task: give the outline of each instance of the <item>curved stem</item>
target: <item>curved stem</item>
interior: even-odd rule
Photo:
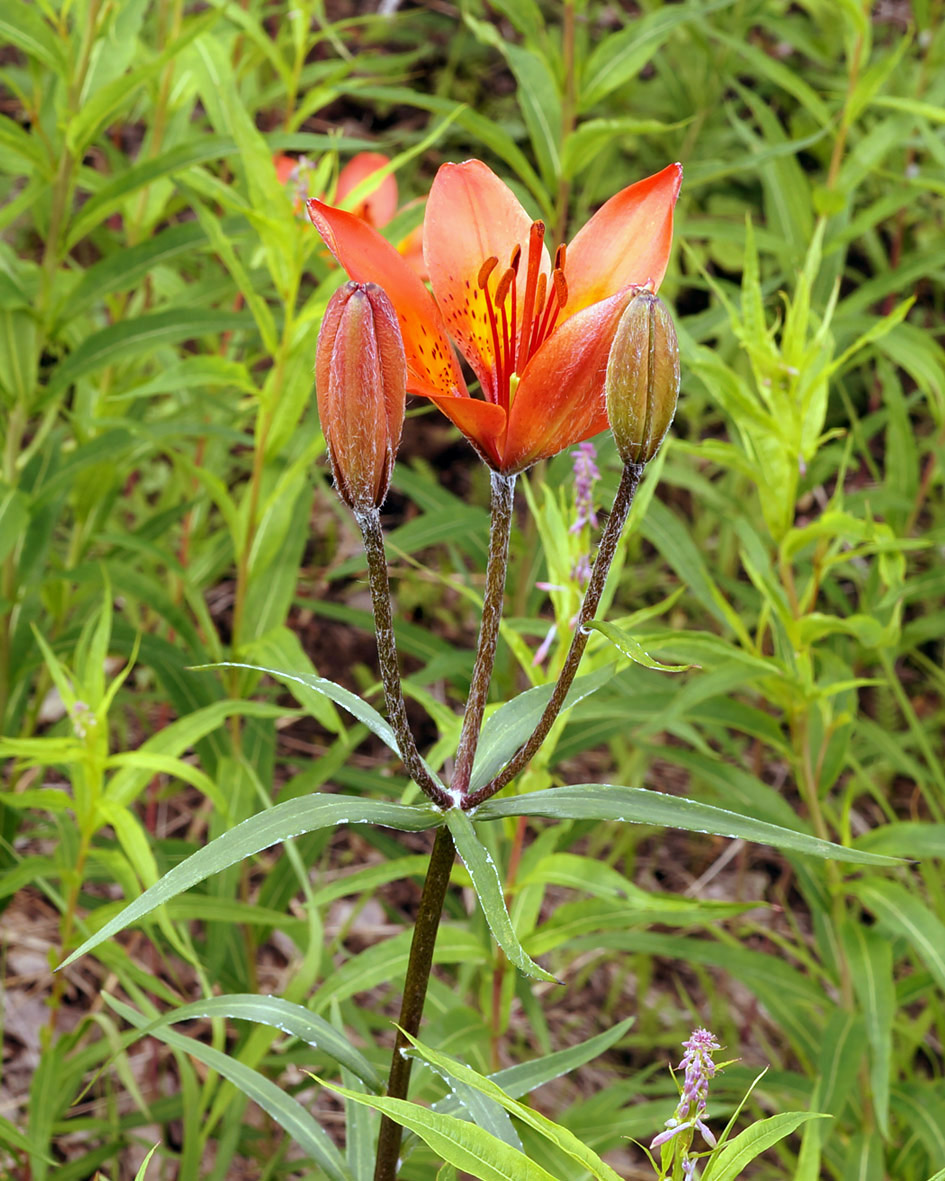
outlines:
[[[378,508],[373,508],[367,511],[355,513],[364,541],[368,567],[379,661],[389,722],[394,730],[404,765],[410,776],[435,804],[444,809],[452,807],[452,797],[436,782],[423,762],[409,726],[403,694],[393,627],[386,554]]]
[[[436,938],[455,854],[453,838],[445,826],[438,829],[430,859],[412,939],[399,1022],[387,1088],[388,1097],[406,1099],[412,1063],[402,1052],[409,1044],[402,1030],[414,1037],[419,1029],[432,963]],[[401,1126],[383,1115],[379,1132],[374,1181],[396,1181],[403,1130]]]
[[[613,507],[602,535],[591,576],[577,620],[570,648],[552,695],[533,734],[506,766],[491,782],[465,799],[462,806],[467,810],[476,807],[502,789],[525,767],[541,746],[563,706],[590,636],[586,626],[595,616],[616,550],[643,471],[643,464],[625,464]]]
[[[492,472],[491,527],[482,619],[473,674],[465,711],[452,783],[453,790],[462,800],[467,793],[494,664],[497,641],[503,608],[514,495],[515,477]]]

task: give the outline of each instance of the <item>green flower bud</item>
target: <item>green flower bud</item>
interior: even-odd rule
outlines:
[[[338,495],[356,514],[380,507],[387,492],[404,421],[406,370],[405,353],[396,313],[386,293],[377,285],[348,282],[329,300],[319,334],[316,357],[316,389],[320,421],[326,441]]]
[[[651,292],[641,291],[628,305],[619,322],[608,358],[605,389],[608,416],[618,450],[625,464],[644,465],[656,455],[674,418],[680,383],[679,354],[676,334],[671,316],[662,301]]]

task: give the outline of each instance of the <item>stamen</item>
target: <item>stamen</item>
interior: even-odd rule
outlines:
[[[488,287],[488,279],[498,263],[498,259],[494,255],[484,261],[479,271],[478,283],[484,294],[487,314],[496,366],[495,375],[495,388],[491,391],[484,390],[487,399],[500,404],[501,392],[503,388],[502,367],[501,363],[502,351],[494,303]]]
[[[530,340],[533,318],[536,306],[536,285],[541,263],[541,257],[545,228],[544,223],[539,220],[532,223],[529,239],[525,293],[523,306],[519,353],[520,363],[523,368],[530,355]]]
[[[557,301],[559,309],[563,309],[566,305],[568,300],[568,288],[565,276],[561,269],[555,269],[552,276],[554,287],[554,291]]]
[[[509,318],[506,303],[502,302],[499,308],[501,316],[501,340],[502,348],[501,355],[497,355],[497,384],[500,391],[499,400],[501,405],[508,409],[509,386],[512,369],[510,362],[511,355]]]
[[[547,275],[543,272],[538,275],[534,301],[534,314],[528,347],[525,355],[529,360],[537,348],[540,335],[541,315],[544,308],[547,285]]]
[[[492,272],[498,264],[498,258],[495,256],[491,256],[484,261],[481,266],[478,275],[478,286],[485,291],[488,279]]]
[[[556,250],[554,264],[554,270],[559,270],[563,272],[565,266],[566,256],[566,243],[561,243]]]
[[[567,298],[567,286],[562,272],[556,269],[552,275],[552,287],[544,313],[537,339],[536,348],[547,339],[554,327],[558,313],[561,307],[560,298],[563,294],[565,302]]]
[[[519,265],[521,256],[521,249],[519,245],[516,245],[513,250],[510,260],[510,267],[515,274],[517,275]]]

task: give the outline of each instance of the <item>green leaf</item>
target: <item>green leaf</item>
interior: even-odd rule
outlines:
[[[59,318],[64,324],[81,314],[102,297],[116,291],[127,291],[142,280],[155,268],[166,263],[182,254],[194,252],[196,247],[206,243],[206,237],[200,225],[192,221],[176,225],[132,247],[114,251],[99,262],[87,269],[66,299]]]
[[[629,22],[618,32],[602,38],[587,62],[579,100],[579,110],[585,111],[594,106],[614,90],[622,86],[638,75],[677,27],[691,21],[699,21],[708,14],[731,5],[735,0],[716,0],[705,4],[683,4],[669,8],[660,7],[640,20]]]
[[[591,621],[585,626],[589,629],[598,631],[603,635],[628,658],[645,667],[659,671],[678,672],[687,671],[696,666],[686,664],[678,665],[667,665],[655,660],[646,653],[639,642],[625,630],[612,623],[597,621]]]
[[[430,1048],[407,1034],[419,1057],[448,1079],[454,1079],[489,1099],[536,1131],[572,1160],[579,1170],[585,1170],[600,1181],[620,1181],[618,1174],[572,1132],[511,1098],[494,1082],[454,1059]]]
[[[52,401],[78,379],[105,366],[124,362],[143,353],[151,352],[163,345],[176,344],[203,336],[244,329],[251,323],[245,313],[239,313],[181,307],[149,314],[115,323],[86,338],[56,369],[44,393],[44,402]]]
[[[32,401],[37,375],[37,323],[32,310],[20,307],[0,309],[0,390],[13,402],[28,403]]]
[[[300,799],[287,801],[242,822],[178,864],[86,941],[62,963],[64,967],[180,893],[208,877],[275,844],[321,828],[347,824],[372,823],[405,831],[422,831],[443,824],[443,814],[431,805],[405,805],[338,795],[315,794]]]
[[[873,912],[883,925],[897,935],[904,937],[938,983],[939,988],[945,989],[945,926],[918,896],[913,895],[897,883],[876,878],[868,878],[851,886],[852,891],[864,906]]]
[[[712,1157],[704,1172],[704,1181],[736,1181],[745,1166],[767,1149],[791,1134],[796,1128],[810,1120],[830,1118],[820,1113],[794,1113],[786,1112],[759,1121],[722,1146]]]
[[[556,978],[534,963],[521,946],[513,927],[505,903],[502,887],[496,867],[488,851],[479,840],[469,816],[458,808],[453,808],[444,814],[458,852],[469,873],[484,914],[495,939],[513,965],[525,974],[547,982],[560,983]]]
[[[553,683],[529,689],[504,704],[489,716],[483,727],[471,775],[469,790],[473,792],[484,786],[495,776],[535,729],[554,690]],[[562,711],[566,711],[610,681],[615,674],[615,666],[610,665],[591,674],[577,678],[566,696]]]
[[[864,1022],[860,1015],[837,1008],[833,1011],[820,1035],[820,1044],[817,1065],[817,1081],[810,1105],[822,1113],[838,1118],[842,1115],[851,1091],[855,1087],[860,1066],[865,1051]],[[821,1174],[821,1152],[827,1128],[820,1122],[805,1127],[801,1149],[795,1169],[795,1181],[817,1181]]]
[[[6,558],[22,538],[29,521],[28,498],[19,490],[0,484],[0,561]]]
[[[482,1181],[558,1181],[553,1176],[522,1153],[475,1125],[404,1100],[363,1095],[347,1089],[325,1084],[329,1089],[351,1101],[374,1108],[405,1128],[415,1132],[439,1156],[448,1163]]]
[[[170,178],[199,164],[235,155],[238,151],[236,143],[229,137],[209,135],[198,135],[193,139],[178,145],[157,156],[136,163],[131,167],[121,171],[93,194],[77,212],[68,232],[66,248],[70,250],[105,219],[118,210],[129,195],[161,179]]]
[[[499,1071],[490,1076],[491,1080],[498,1085],[512,1098],[518,1098],[551,1081],[579,1068],[605,1052],[619,1041],[633,1024],[635,1019],[631,1017],[623,1020],[609,1030],[568,1049],[556,1052],[530,1062],[517,1064]]]
[[[331,681],[313,674],[293,672],[237,662],[224,662],[219,664],[200,666],[201,669],[225,668],[243,668],[267,674],[284,683],[297,683],[326,696],[345,709],[365,725],[395,753],[400,757],[401,753],[393,730],[381,715],[357,695]],[[424,763],[433,780],[442,786],[441,779]]]
[[[403,978],[408,966],[412,931],[404,930],[399,934],[369,947],[334,970],[319,987],[312,999],[312,1007],[320,1011],[336,1000],[342,1002],[356,995]],[[443,923],[438,932],[433,955],[433,963],[454,963],[482,965],[490,960],[481,938],[466,929]]]
[[[844,1153],[844,1169],[840,1181],[885,1181],[886,1173],[885,1148],[882,1137],[876,1130],[860,1131],[852,1137]]]
[[[888,1116],[890,1077],[892,1058],[892,1031],[896,1008],[893,950],[889,941],[875,929],[866,927],[862,922],[845,921],[839,931],[859,1004],[865,1018],[867,1038],[871,1049],[870,1098],[879,1128],[885,1137],[889,1134]]]
[[[350,1038],[327,1021],[299,1005],[277,997],[251,994],[232,994],[203,999],[163,1013],[148,1026],[147,1033],[159,1027],[200,1017],[244,1020],[273,1027],[304,1042],[327,1055],[354,1074],[376,1092],[383,1088],[383,1081],[368,1061],[351,1043]]]
[[[0,40],[10,43],[22,51],[27,57],[41,62],[55,74],[64,75],[66,60],[64,45],[36,8],[19,0],[10,0],[0,12]]]
[[[561,100],[556,81],[543,54],[503,41],[503,50],[518,84],[517,96],[543,179],[550,189],[556,184],[561,170],[559,147],[562,123]]]
[[[18,1151],[26,1153],[39,1158],[51,1165],[55,1165],[54,1159],[38,1147],[35,1142],[20,1130],[10,1121],[6,1117],[0,1116],[0,1143]]]
[[[280,1125],[292,1139],[335,1181],[352,1181],[351,1176],[334,1142],[302,1105],[269,1079],[234,1058],[196,1040],[159,1026],[152,1029],[149,1019],[106,993],[105,1000],[118,1015],[140,1030],[148,1029],[152,1036],[192,1056],[232,1083],[245,1095],[256,1103]]]
[[[109,766],[120,768],[107,784],[106,797],[115,806],[128,807],[137,799],[157,770],[175,775],[180,771],[167,760],[175,760],[232,716],[271,718],[285,718],[286,708],[260,702],[225,699],[192,711],[154,733],[136,750],[116,755],[109,760]],[[207,777],[196,768],[190,768],[196,774],[186,780],[200,787],[215,801],[222,798],[219,785],[207,784]]]
[[[898,864],[897,860],[839,845],[713,806],[645,789],[605,784],[582,784],[539,791],[516,797],[489,800],[476,810],[476,819],[484,820],[523,815],[565,819],[615,820],[620,822],[647,824],[745,839],[800,853],[859,864]]]
[[[69,152],[80,157],[101,129],[122,109],[127,110],[131,95],[150,78],[155,76],[169,63],[174,61],[186,46],[211,28],[219,18],[220,13],[212,8],[192,18],[184,27],[180,36],[167,42],[160,53],[123,76],[114,78],[79,106],[67,126],[66,145]]]
[[[148,1152],[135,1176],[135,1181],[145,1181],[147,1170],[150,1162],[159,1144],[155,1144]]]
[[[682,126],[683,122],[669,124],[656,119],[643,119],[630,117],[589,119],[584,122],[566,138],[562,151],[561,166],[562,174],[572,180],[585,171],[603,149],[613,145],[622,136],[634,136],[667,132]]]

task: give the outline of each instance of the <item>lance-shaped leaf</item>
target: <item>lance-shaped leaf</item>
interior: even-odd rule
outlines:
[[[352,1177],[332,1139],[300,1103],[263,1075],[232,1057],[196,1040],[160,1026],[152,1029],[149,1019],[127,1005],[105,994],[105,998],[112,1009],[131,1024],[140,1029],[148,1028],[152,1035],[174,1048],[182,1050],[203,1063],[234,1084],[240,1091],[266,1111],[333,1181],[352,1181]]]
[[[223,662],[216,664],[201,666],[197,671],[221,668],[240,668],[269,675],[283,683],[297,684],[324,695],[339,705],[365,725],[398,756],[402,757],[394,731],[382,715],[360,697],[332,681],[314,674],[293,672],[240,662]],[[437,784],[443,786],[441,781],[434,771],[424,762],[424,766]]]
[[[550,684],[526,690],[503,705],[490,716],[483,727],[471,775],[469,791],[474,792],[488,783],[534,731],[554,690],[554,685]],[[616,673],[616,665],[610,665],[591,674],[576,679],[565,699],[562,712],[566,711],[610,681]]]
[[[515,933],[505,902],[502,887],[496,867],[488,851],[479,840],[472,822],[466,813],[454,808],[444,814],[458,852],[469,874],[484,914],[494,937],[512,964],[525,974],[549,982],[560,983],[556,978],[534,963],[522,947]]]
[[[315,794],[287,801],[242,822],[178,864],[88,939],[63,962],[64,967],[170,899],[213,874],[278,843],[322,828],[346,824],[372,823],[405,831],[420,831],[443,824],[443,814],[430,804],[406,805],[339,795]]]
[[[598,631],[625,655],[636,663],[651,669],[669,672],[680,672],[688,670],[695,666],[689,664],[673,665],[664,664],[649,656],[637,639],[626,630],[606,621],[597,621],[591,620],[585,626],[590,629]]]
[[[323,1018],[298,1005],[279,997],[251,994],[233,994],[207,998],[173,1009],[152,1021],[142,1032],[149,1033],[161,1027],[197,1018],[225,1018],[243,1020],[273,1027],[308,1044],[331,1058],[375,1090],[382,1090],[383,1081],[368,1061],[351,1043],[350,1038]]]
[[[429,1109],[405,1100],[365,1095],[328,1084],[324,1085],[350,1101],[372,1107],[422,1138],[435,1153],[448,1163],[482,1181],[560,1181],[522,1153],[474,1124]]]
[[[757,1122],[729,1142],[725,1143],[712,1158],[704,1173],[704,1181],[733,1181],[741,1175],[745,1166],[764,1151],[786,1137],[802,1124],[810,1120],[830,1118],[821,1113],[811,1112],[785,1112]]]
[[[809,855],[860,864],[901,865],[898,859],[850,848],[710,805],[645,789],[603,784],[581,784],[534,792],[523,796],[489,800],[476,810],[477,821],[524,815],[563,819],[611,820],[629,823],[639,823],[740,838]]]
[[[490,1080],[497,1085],[512,1099],[520,1098],[541,1086],[579,1068],[605,1052],[627,1032],[634,1022],[632,1017],[623,1020],[609,1030],[565,1050],[558,1051],[532,1061],[513,1065],[490,1075]],[[435,1110],[454,1115],[462,1108],[455,1096],[449,1095],[433,1105]]]
[[[407,1034],[416,1054],[448,1081],[454,1081],[492,1101],[536,1131],[574,1161],[576,1173],[586,1171],[599,1181],[620,1181],[619,1175],[576,1136],[572,1132],[513,1099],[494,1082],[454,1059],[430,1048]]]

